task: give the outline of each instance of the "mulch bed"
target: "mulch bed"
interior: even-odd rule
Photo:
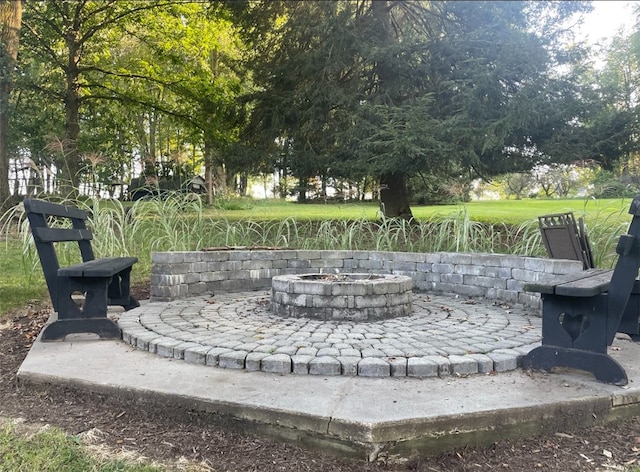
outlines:
[[[201,413],[190,411],[169,411],[131,402],[78,390],[54,386],[34,388],[17,381],[16,372],[50,313],[49,306],[30,305],[12,314],[8,323],[0,327],[0,418],[15,419],[36,425],[47,424],[59,427],[73,436],[91,431],[98,435],[103,446],[114,451],[132,451],[151,460],[165,463],[167,470],[184,470],[176,460],[187,459],[199,470],[232,471],[317,471],[321,472],[396,471],[480,471],[492,470],[513,471],[538,470],[569,471],[623,470],[640,465],[640,419],[634,418],[576,431],[560,431],[547,436],[524,440],[504,440],[485,447],[468,447],[431,457],[412,458],[408,460],[382,457],[373,464],[342,458],[326,452],[314,451],[241,432],[215,423]],[[148,287],[135,287],[137,299],[148,297]]]

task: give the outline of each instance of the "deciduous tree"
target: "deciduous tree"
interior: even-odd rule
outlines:
[[[8,141],[10,110],[10,95],[12,91],[14,73],[18,50],[22,13],[22,0],[0,0],[0,209],[7,204],[10,195],[9,182],[9,145]]]
[[[99,1],[85,0],[61,0],[56,2],[44,1],[28,2],[24,17],[24,43],[31,51],[35,58],[48,65],[53,74],[57,74],[59,81],[48,75],[44,81],[34,84],[44,93],[63,104],[65,113],[64,135],[60,141],[61,147],[56,163],[60,176],[60,191],[66,195],[76,195],[82,167],[79,148],[82,108],[88,100],[95,99],[95,89],[90,85],[99,83],[105,72],[99,66],[104,55],[109,53],[106,34],[116,26],[122,27],[126,21],[135,21],[140,12],[168,5],[175,2],[165,1],[142,2],[118,0],[103,0]]]

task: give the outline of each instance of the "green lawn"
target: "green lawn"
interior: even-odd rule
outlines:
[[[567,199],[526,199],[522,200],[475,201],[459,205],[429,206],[413,207],[413,214],[418,219],[427,219],[437,216],[444,216],[461,210],[465,208],[472,220],[487,223],[496,223],[519,224],[528,220],[534,220],[541,215],[556,213],[573,212],[578,217],[585,216],[586,220],[598,221],[611,215],[629,220],[628,210],[631,201],[627,199],[605,199],[601,200]]]
[[[89,471],[100,472],[160,472],[161,468],[148,465],[135,463],[130,460],[115,458],[107,460],[92,456],[78,437],[71,436],[56,428],[44,428],[34,434],[30,432],[18,432],[12,424],[0,425],[0,472],[38,471],[43,472],[85,472]]]
[[[535,220],[539,215],[572,211],[578,216],[586,216],[586,220],[597,219],[610,215],[628,218],[627,211],[630,203],[629,199],[605,199],[601,200],[587,199],[526,199],[518,200],[475,201],[456,205],[412,206],[413,216],[419,220],[426,220],[438,217],[442,217],[466,210],[472,220],[487,223],[504,223],[516,225],[528,220]],[[302,220],[324,220],[333,219],[337,220],[378,219],[380,215],[378,203],[331,203],[327,204],[319,203],[300,204],[278,200],[257,200],[246,204],[247,208],[232,210],[211,210],[212,214],[220,218],[262,220],[281,220],[287,218]]]
[[[213,209],[209,211],[212,216],[237,220],[283,220],[287,218],[294,218],[298,220],[320,220],[335,219],[340,220],[375,219],[379,217],[379,205],[371,202],[361,203],[332,203],[328,204],[320,203],[308,203],[302,204],[275,199],[267,200],[244,200],[245,204],[241,208],[230,210]]]
[[[0,288],[0,316],[10,309],[26,304],[30,300],[41,300],[48,296],[41,270],[39,266],[32,270],[24,268],[20,244],[16,241],[9,241],[0,245]]]

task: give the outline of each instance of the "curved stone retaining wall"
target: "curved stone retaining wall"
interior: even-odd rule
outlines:
[[[319,273],[371,273],[404,275],[412,277],[416,290],[501,300],[536,308],[541,307],[539,294],[523,292],[524,283],[538,280],[542,276],[582,271],[582,262],[495,254],[444,253],[416,253],[365,251],[277,250],[230,249],[229,250],[152,253],[151,301],[167,301],[219,291],[231,292],[270,288],[272,276],[288,274]]]

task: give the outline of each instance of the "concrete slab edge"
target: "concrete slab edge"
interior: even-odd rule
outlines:
[[[568,401],[529,407],[497,409],[491,411],[426,418],[417,418],[376,424],[342,421],[327,417],[319,417],[296,412],[284,411],[160,392],[149,389],[133,389],[110,384],[100,384],[30,372],[18,371],[18,379],[25,385],[44,388],[48,385],[64,386],[110,396],[150,408],[171,410],[174,415],[181,408],[186,417],[195,411],[212,424],[260,435],[318,450],[326,451],[367,461],[376,460],[380,455],[409,457],[417,455],[430,455],[465,446],[484,446],[501,439],[516,439],[536,436],[557,431],[566,432],[640,414],[640,395],[636,391],[630,395],[589,396]]]
[[[196,411],[208,424],[224,427],[231,427],[235,430],[258,435],[318,450],[326,451],[361,460],[366,460],[369,454],[369,445],[354,438],[342,438],[328,434],[330,419],[296,413],[285,412],[272,409],[263,409],[220,401],[213,402],[186,396],[182,396],[149,390],[132,389],[110,384],[97,384],[76,379],[69,379],[29,372],[18,371],[19,382],[27,388],[35,388],[46,389],[48,385],[63,386],[70,388],[108,396],[127,403],[147,408],[154,408],[160,413],[164,411],[171,411],[172,415],[183,413],[184,418],[190,418]]]

